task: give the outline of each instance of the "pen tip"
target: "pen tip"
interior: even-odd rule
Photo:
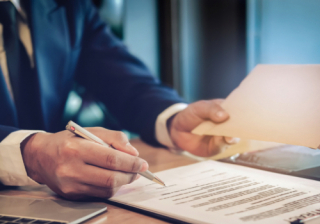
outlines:
[[[160,179],[156,176],[155,177],[154,182],[155,182],[161,185],[166,187],[165,183]]]

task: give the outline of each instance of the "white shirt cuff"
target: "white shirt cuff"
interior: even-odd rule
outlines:
[[[176,148],[171,139],[169,133],[167,126],[167,120],[174,115],[179,112],[185,109],[188,105],[189,104],[182,103],[178,103],[169,107],[160,114],[158,116],[156,122],[155,128],[156,128],[155,132],[157,141],[163,145],[167,146],[170,150],[171,151],[178,153],[180,150]]]
[[[30,178],[27,174],[24,164],[21,152],[20,145],[22,141],[32,134],[40,132],[44,132],[37,130],[22,130],[10,133],[0,144],[0,182],[5,185],[13,186],[40,185]]]

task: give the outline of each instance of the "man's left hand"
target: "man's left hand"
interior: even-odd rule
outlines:
[[[190,132],[201,123],[206,120],[210,120],[215,123],[220,123],[226,121],[229,117],[229,116],[220,105],[224,101],[221,99],[216,99],[214,100],[206,100],[198,101],[189,105],[186,109],[180,112],[173,117],[168,122],[168,127],[171,139],[175,145],[179,148],[187,151],[195,155],[205,157],[214,155],[220,152],[225,149],[227,145],[236,143],[240,140],[236,138],[217,136],[203,136],[195,135]]]

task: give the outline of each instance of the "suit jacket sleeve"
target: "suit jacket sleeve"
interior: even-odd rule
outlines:
[[[95,8],[89,3],[92,1],[85,1],[86,15],[84,37],[82,41],[82,50],[77,71],[76,80],[83,85],[100,100],[105,103],[108,109],[118,120],[122,128],[140,134],[141,139],[152,145],[158,145],[155,136],[155,124],[158,115],[167,108],[172,105],[183,101],[174,90],[163,85],[151,75],[149,71],[143,63],[134,56],[130,54],[125,46],[110,31],[109,27],[104,23],[100,19]]]
[[[20,129],[14,127],[2,125],[0,125],[0,142],[4,139],[11,133],[18,130]]]

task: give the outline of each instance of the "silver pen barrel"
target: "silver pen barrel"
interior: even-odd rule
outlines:
[[[140,175],[143,176],[148,179],[159,184],[163,186],[166,186],[165,183],[152,173],[148,170],[144,172],[139,172]]]

